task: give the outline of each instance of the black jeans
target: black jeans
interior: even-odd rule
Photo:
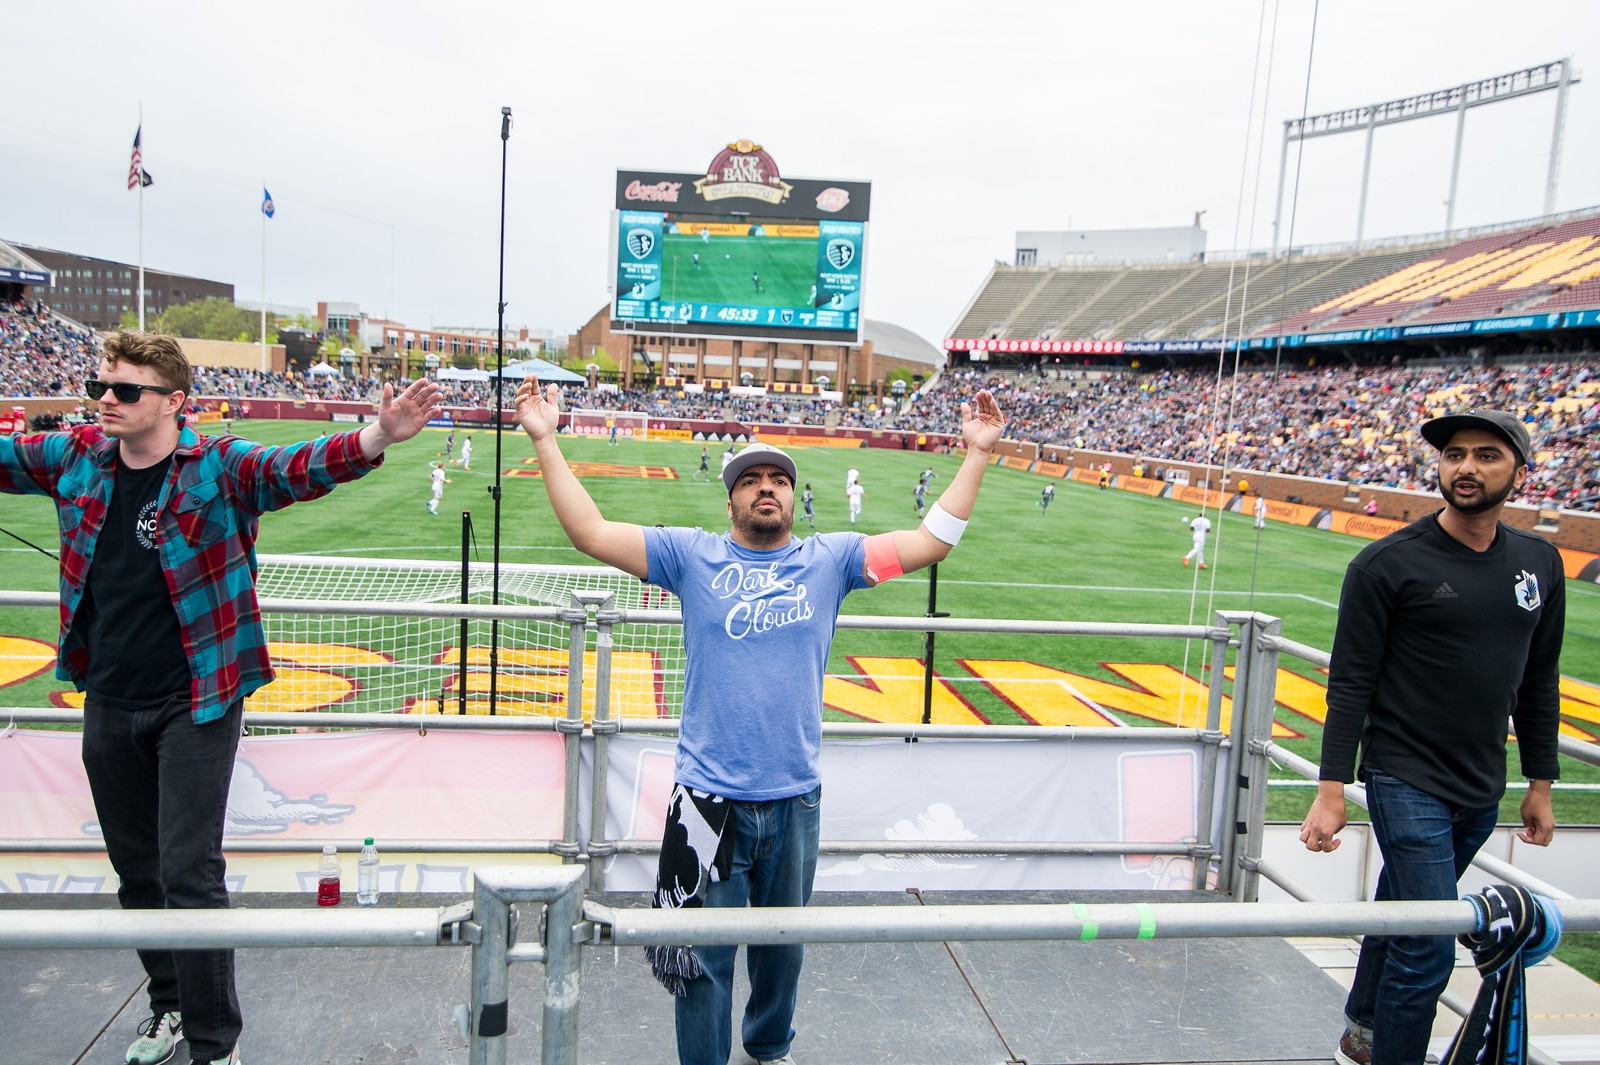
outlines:
[[[242,700],[233,704],[221,719],[195,726],[186,696],[147,710],[130,711],[97,706],[92,695],[86,700],[82,757],[110,859],[120,881],[118,897],[123,909],[228,909],[222,842],[231,775],[241,733]],[[235,1046],[243,1026],[234,980],[234,950],[139,950],[139,956],[148,976],[152,1012],[181,1011],[192,1058],[209,1061],[227,1055]]]

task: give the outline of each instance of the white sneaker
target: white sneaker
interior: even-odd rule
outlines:
[[[140,1035],[128,1048],[124,1058],[127,1065],[160,1065],[172,1058],[178,1041],[182,1038],[182,1021],[180,1012],[168,1012],[151,1018],[139,1026]]]
[[[797,1065],[791,1055],[787,1054],[779,1058],[773,1059],[757,1059],[757,1065]]]
[[[202,1062],[197,1059],[192,1065],[243,1065],[237,1047],[224,1057],[214,1059],[208,1063]]]

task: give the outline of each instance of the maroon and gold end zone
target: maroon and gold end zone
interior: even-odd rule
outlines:
[[[675,468],[666,466],[634,465],[573,461],[568,464],[577,477],[625,477],[674,480],[680,478]],[[526,458],[522,460],[522,466],[531,468],[513,468],[506,471],[506,476],[529,477],[541,477],[537,458]]]

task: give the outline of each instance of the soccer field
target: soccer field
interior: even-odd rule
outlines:
[[[1048,512],[1036,505],[1044,478],[1001,467],[989,469],[968,535],[937,573],[938,610],[960,618],[1208,624],[1215,610],[1257,610],[1282,618],[1286,637],[1318,648],[1330,647],[1343,568],[1367,540],[1272,522],[1259,536],[1245,515],[1215,515],[1206,571],[1181,566],[1193,510],[1172,502],[1061,480]],[[963,712],[993,723],[1072,723],[1087,712],[1071,692],[1085,693],[1115,722],[1133,726],[1196,721],[1204,700],[1206,644],[1150,639],[973,634],[941,634],[933,657],[940,690]],[[439,517],[427,514],[428,466],[445,444],[443,430],[428,430],[417,440],[392,448],[382,469],[321,499],[263,516],[259,552],[460,560],[462,510],[472,511],[478,561],[492,558],[495,434],[474,431],[473,471],[452,467]],[[562,443],[568,457],[598,466],[584,482],[606,517],[633,522],[726,527],[726,494],[719,482],[693,481],[700,443],[569,438]],[[818,531],[850,529],[843,491],[847,468],[858,466],[867,495],[858,531],[870,534],[915,525],[912,490],[925,465],[936,471],[931,499],[948,484],[960,459],[886,450],[795,448],[800,480],[815,490]],[[923,634],[839,630],[830,660],[829,719],[899,720],[909,704],[921,708]],[[1600,724],[1600,587],[1569,582],[1563,674],[1572,680],[1563,705],[1569,727],[1588,731]],[[537,477],[504,478],[501,558],[512,563],[583,564],[552,516]],[[55,611],[13,608],[0,615],[0,637],[20,638],[34,648],[30,662],[0,658],[4,705],[41,706],[62,700],[64,685],[38,666],[38,644],[54,644]],[[1280,734],[1287,745],[1315,759],[1320,741],[1320,673],[1285,657],[1283,666],[1309,681],[1280,684]],[[846,614],[922,617],[929,608],[926,572],[854,594],[845,603]],[[45,499],[7,496],[0,527],[53,551],[57,540],[53,508]],[[56,562],[6,537],[0,552],[7,589],[55,590]],[[316,436],[328,423],[262,422],[236,426],[242,434],[270,444]],[[1600,822],[1600,799],[1563,794],[1557,805],[1562,822]],[[506,432],[500,469],[524,469],[532,447],[520,432]],[[1310,799],[1309,789],[1276,789],[1272,816],[1293,819]],[[1600,773],[1569,762],[1565,780],[1600,780]],[[643,476],[637,467],[670,467],[676,477]]]
[[[662,301],[667,302],[695,302],[788,307],[811,306],[811,290],[817,275],[817,242],[815,238],[745,237],[719,237],[704,243],[698,236],[665,234],[662,239]],[[759,275],[761,287],[757,289],[751,275]]]

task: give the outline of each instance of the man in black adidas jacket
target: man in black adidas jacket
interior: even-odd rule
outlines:
[[[1549,787],[1558,774],[1559,657],[1565,623],[1562,557],[1550,542],[1499,522],[1504,503],[1525,479],[1532,447],[1525,424],[1506,411],[1478,409],[1425,422],[1421,434],[1440,451],[1438,479],[1446,507],[1365,548],[1349,565],[1342,591],[1330,671],[1318,795],[1302,826],[1301,839],[1311,851],[1332,852],[1347,821],[1342,786],[1355,779],[1357,748],[1375,835],[1384,859],[1375,896],[1381,901],[1456,899],[1458,879],[1493,829],[1505,787],[1507,718],[1515,721],[1522,773],[1530,780],[1521,807],[1521,841],[1544,847],[1555,833]],[[1454,962],[1451,936],[1368,936],[1363,942],[1336,1059],[1344,1065],[1422,1065],[1438,1001]]]

